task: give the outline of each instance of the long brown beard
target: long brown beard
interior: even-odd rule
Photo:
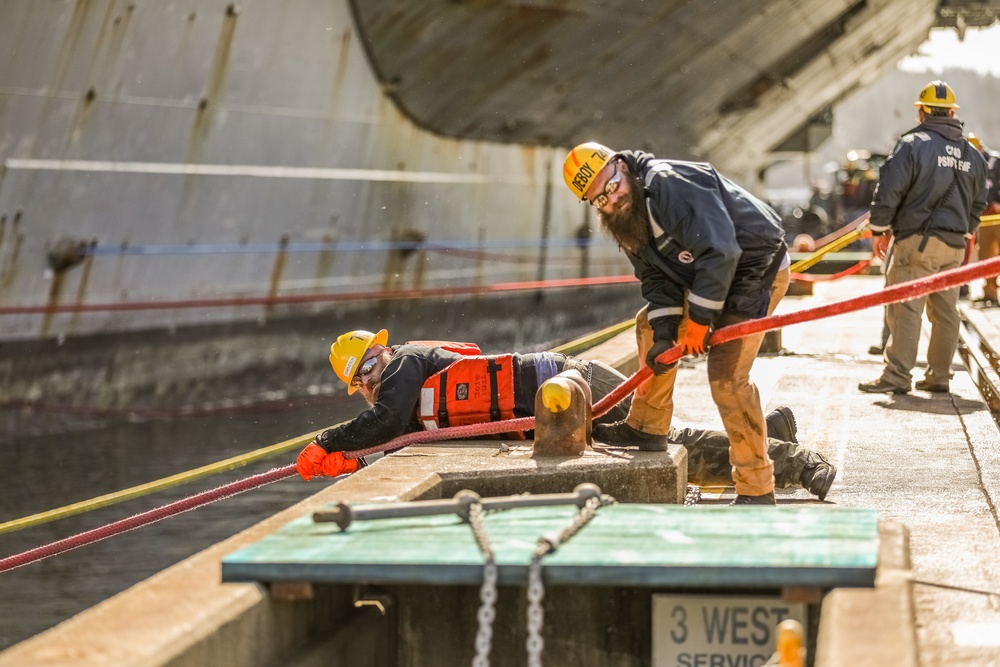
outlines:
[[[378,396],[378,392],[381,382],[373,378],[368,381],[365,388],[371,393],[372,397],[370,400],[367,394],[363,395],[370,406],[374,406]]]
[[[597,212],[598,219],[603,230],[607,233],[617,242],[620,247],[629,252],[635,254],[650,240],[652,236],[648,221],[648,215],[645,202],[645,190],[641,181],[629,172],[622,175],[629,183],[628,207],[623,209],[621,205],[623,201],[619,200],[611,213]]]

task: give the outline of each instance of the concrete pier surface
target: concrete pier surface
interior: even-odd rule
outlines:
[[[1000,433],[973,379],[956,357],[950,393],[862,394],[856,385],[879,376],[882,361],[866,352],[878,340],[883,320],[880,308],[787,327],[781,333],[782,354],[758,359],[753,372],[766,410],[788,404],[796,415],[799,442],[825,455],[839,469],[837,480],[824,503],[802,490],[778,492],[778,503],[878,509],[881,529],[880,559],[875,589],[835,589],[823,599],[815,665],[909,665],[925,667],[996,664],[1000,651],[1000,613],[991,594],[1000,591],[1000,531],[995,511],[1000,478]],[[463,486],[499,479],[486,495],[517,492],[518,484],[548,475],[523,456],[495,456],[497,444],[478,442],[415,446],[385,458],[369,468],[333,485],[314,481],[319,493],[234,537],[216,545],[48,631],[0,653],[0,666],[114,665],[308,665],[345,638],[336,626],[346,601],[335,596],[306,603],[276,597],[261,585],[220,583],[221,559],[298,518],[335,501],[376,501],[447,497]],[[620,486],[637,494],[630,502],[680,501],[686,457],[677,447],[666,454],[633,452],[600,471],[613,487],[615,471],[632,466],[656,473],[645,477],[648,488]],[[711,400],[703,362],[682,363],[678,376],[676,415],[688,425],[717,429],[721,423]],[[777,312],[795,311],[882,289],[881,277],[864,276],[817,284],[811,296],[785,298]],[[635,370],[630,331],[583,356],[599,356],[631,372]],[[702,503],[728,503],[732,489],[705,494]],[[586,469],[591,462],[579,461],[572,466],[553,465],[573,485],[571,467]],[[1000,320],[1000,311],[975,313],[983,321]],[[920,359],[914,380],[922,378]]]

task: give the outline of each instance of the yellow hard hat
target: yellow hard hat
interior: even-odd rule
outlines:
[[[377,344],[385,346],[388,339],[388,331],[384,329],[376,333],[364,330],[356,330],[340,335],[331,346],[329,360],[334,371],[340,379],[348,385],[348,393],[353,395],[358,389],[351,384],[361,361],[370,348]]]
[[[595,142],[587,142],[577,146],[570,151],[565,159],[563,173],[566,186],[582,201],[587,189],[598,172],[615,156],[615,152],[603,145]]]
[[[918,100],[914,102],[914,106],[923,107],[939,107],[956,109],[960,108],[956,101],[955,94],[948,84],[939,80],[935,80],[930,82],[922,89]]]
[[[977,150],[981,151],[983,150],[982,146],[982,142],[980,140],[975,134],[970,132],[968,135],[968,140]]]

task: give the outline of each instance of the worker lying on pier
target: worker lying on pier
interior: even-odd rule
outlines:
[[[563,370],[579,370],[590,386],[594,401],[600,400],[627,379],[607,364],[549,352],[481,356],[479,348],[473,344],[423,341],[387,347],[388,333],[358,330],[342,334],[331,346],[330,362],[337,375],[346,383],[350,394],[360,391],[370,407],[350,421],[322,432],[297,458],[297,471],[306,480],[319,475],[331,477],[357,470],[359,461],[345,458],[341,452],[361,450],[381,445],[403,434],[420,430],[533,416],[535,396],[540,385]],[[766,417],[770,458],[774,461],[777,488],[804,488],[824,500],[834,480],[837,470],[821,455],[797,444],[795,419],[788,407],[780,407]],[[640,443],[640,450],[665,451],[669,443],[684,446],[688,452],[689,482],[709,486],[732,486],[728,436],[722,431],[672,427],[665,437]],[[475,400],[445,400],[432,397],[446,378],[454,388],[464,383],[495,383],[488,401],[477,405]],[[628,397],[599,418],[594,423],[611,423],[623,419],[630,407]],[[454,399],[457,392],[452,390],[445,398]]]

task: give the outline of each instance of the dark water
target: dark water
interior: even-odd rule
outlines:
[[[0,443],[0,522],[12,520],[173,475],[295,437],[350,418],[364,407],[363,401],[348,400],[325,406],[134,423],[95,423],[57,434],[19,438]],[[320,490],[295,476],[53,557],[0,574],[0,650],[39,633],[179,561]],[[221,474],[105,508],[0,536],[0,559],[128,517],[217,486],[294,462],[296,450]]]

